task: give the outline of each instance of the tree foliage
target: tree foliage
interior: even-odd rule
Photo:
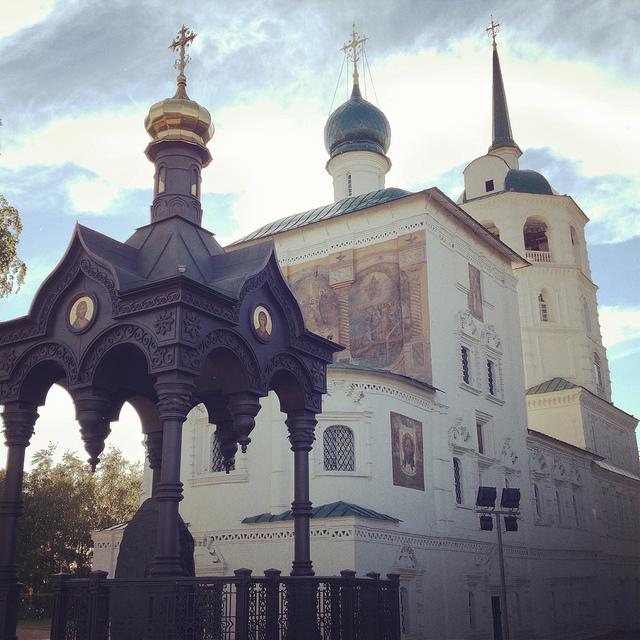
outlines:
[[[23,284],[26,272],[26,264],[17,257],[17,247],[22,229],[22,225],[18,210],[7,202],[4,196],[0,195],[0,298],[6,296],[14,290],[19,288]]]
[[[33,592],[43,591],[51,574],[61,571],[83,574],[90,570],[92,548],[91,531],[127,521],[132,517],[138,507],[142,476],[142,465],[127,461],[119,450],[111,449],[104,454],[95,474],[91,473],[86,463],[73,453],[66,452],[58,463],[54,461],[56,446],[51,446],[34,454],[32,470],[25,474],[23,491],[24,513],[20,521],[18,541],[18,571],[20,580]]]

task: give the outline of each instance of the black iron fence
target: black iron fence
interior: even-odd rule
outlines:
[[[168,579],[152,578],[141,580],[107,579],[104,572],[93,572],[89,578],[76,579],[67,574],[54,575],[55,599],[50,640],[400,640],[398,575],[390,574],[386,580],[373,573],[359,579],[353,571],[342,571],[340,577],[301,577],[281,576],[279,571],[269,570],[262,576],[252,576],[249,569],[238,569],[233,577],[203,577]]]

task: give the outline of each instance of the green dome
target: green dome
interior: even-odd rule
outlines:
[[[390,145],[391,133],[389,122],[382,111],[362,97],[358,85],[354,85],[350,99],[335,110],[330,116],[325,126],[324,133],[325,146],[331,157],[350,151],[370,151],[385,155]]]
[[[530,170],[518,170],[512,169],[507,172],[505,180],[505,191],[511,191],[534,194],[547,195],[553,195],[552,189],[546,178],[536,171]]]

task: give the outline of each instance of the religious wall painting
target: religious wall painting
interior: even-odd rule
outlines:
[[[469,263],[468,267],[469,273],[468,307],[473,316],[479,320],[483,322],[482,290],[481,287],[481,273],[476,267]]]
[[[297,271],[291,279],[290,285],[302,309],[306,328],[315,333],[331,340],[338,341],[339,333],[339,303],[337,294],[330,286],[328,269],[326,265],[318,265],[309,267]]]
[[[350,319],[350,341],[352,358],[355,362],[375,367],[391,367],[402,353],[404,329],[400,285],[400,275],[398,265],[382,263],[371,267],[359,274],[349,293]]]
[[[254,307],[251,313],[251,326],[256,337],[263,342],[267,342],[271,340],[273,329],[273,322],[271,314],[267,306],[263,304],[259,304]]]
[[[98,307],[97,299],[93,294],[83,293],[75,298],[69,306],[67,320],[69,329],[74,333],[80,334],[88,330],[92,325],[97,317]]]
[[[422,427],[422,423],[406,416],[390,411],[393,485],[403,487],[424,490],[424,473]]]

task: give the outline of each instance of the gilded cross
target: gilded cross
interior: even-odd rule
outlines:
[[[494,48],[496,47],[496,36],[499,31],[500,23],[495,22],[491,14],[491,21],[489,26],[485,30],[492,39],[492,43]]]
[[[197,35],[183,24],[177,36],[169,46],[169,48],[179,52],[179,57],[175,63],[175,68],[179,70],[180,75],[184,75],[185,66],[190,62],[190,56],[186,54],[186,50]]]
[[[357,49],[369,39],[365,36],[360,36],[355,29],[355,24],[354,22],[352,32],[352,37],[350,42],[345,43],[341,50],[342,51],[349,56],[354,66],[353,77],[354,85],[359,85],[359,77],[357,63],[360,57]]]

